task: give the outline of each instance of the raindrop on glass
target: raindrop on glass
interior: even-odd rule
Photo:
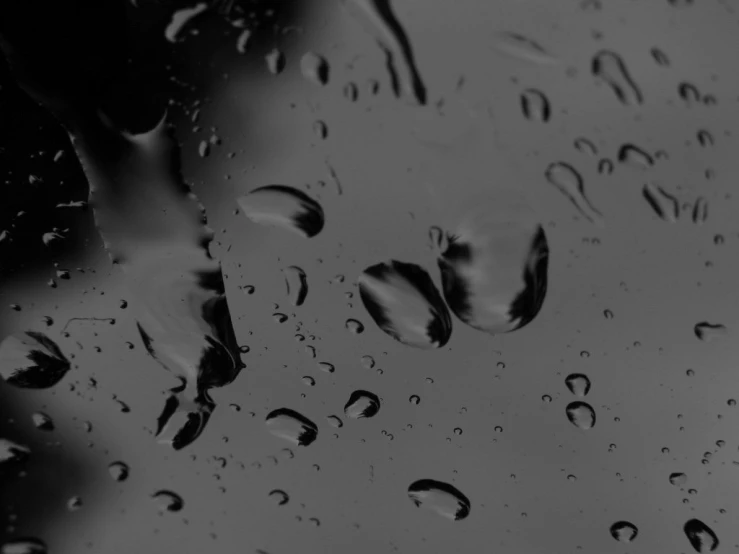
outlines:
[[[550,53],[536,41],[519,33],[505,32],[497,33],[497,41],[496,46],[498,50],[508,55],[520,60],[541,65],[554,65],[560,63],[558,59]]]
[[[469,499],[460,491],[450,484],[430,479],[422,479],[412,483],[408,488],[408,495],[412,502],[418,507],[430,510],[444,517],[454,521],[464,519],[469,515],[471,507]]]
[[[125,463],[121,461],[116,461],[108,464],[108,471],[112,478],[117,482],[121,482],[125,481],[128,477],[130,472],[129,466]]]
[[[551,108],[548,98],[541,91],[534,89],[527,89],[521,93],[520,99],[522,112],[525,118],[531,121],[544,122],[548,122],[551,115]]]
[[[670,61],[666,54],[660,49],[655,47],[650,50],[650,52],[653,58],[658,65],[665,67],[670,65]]]
[[[345,322],[345,326],[347,330],[354,334],[361,334],[364,330],[364,325],[357,320],[353,319],[349,319]]]
[[[698,197],[695,202],[692,213],[692,219],[695,224],[702,225],[707,220],[708,214],[708,205],[707,200],[703,197]]]
[[[370,418],[374,416],[379,412],[380,406],[380,400],[378,396],[370,392],[361,390],[358,390],[351,393],[350,397],[344,408],[345,414],[352,419],[365,418]]]
[[[721,324],[713,324],[706,321],[695,324],[694,329],[694,333],[697,338],[703,341],[708,342],[724,337],[728,334],[727,328]]]
[[[669,474],[669,483],[675,486],[680,487],[684,486],[687,482],[687,475],[679,472]]]
[[[631,542],[638,536],[638,530],[635,525],[627,521],[619,521],[611,525],[610,530],[611,536],[619,542]]]
[[[690,543],[697,553],[707,553],[716,550],[719,544],[719,539],[713,530],[700,520],[696,519],[691,519],[684,524],[683,529]]]
[[[580,401],[576,401],[569,404],[566,408],[567,417],[570,422],[577,427],[583,430],[591,429],[595,425],[596,417],[595,412],[589,404]]]
[[[596,146],[593,142],[586,138],[581,137],[574,140],[574,145],[575,149],[585,154],[589,155],[594,156],[598,154],[598,150]]]
[[[642,195],[657,216],[663,220],[671,223],[675,223],[679,217],[680,212],[680,208],[678,199],[666,191],[661,187],[649,182],[643,186]]]
[[[48,550],[45,542],[35,538],[26,537],[24,538],[18,538],[5,542],[3,542],[0,548],[0,554],[47,554]]]
[[[289,497],[287,493],[283,491],[278,489],[274,489],[268,493],[269,498],[277,505],[281,506],[287,504],[289,501]]]
[[[617,158],[620,163],[639,169],[647,169],[654,165],[654,158],[643,149],[631,143],[625,143],[619,149]]]
[[[7,439],[0,438],[0,467],[6,463],[19,463],[27,460],[31,453],[30,449]]]
[[[275,48],[269,51],[265,57],[265,61],[269,72],[274,75],[278,75],[284,70],[286,63],[285,56],[279,49]]]
[[[301,306],[305,300],[308,292],[308,287],[306,273],[299,267],[295,266],[291,266],[283,269],[283,273],[287,288],[287,294],[293,306]]]
[[[420,397],[417,395],[411,395],[409,399],[409,402],[414,405],[418,405],[420,402]]]
[[[589,378],[586,375],[574,373],[567,376],[565,380],[566,385],[570,392],[576,396],[583,397],[587,395],[591,387],[591,383]]]
[[[184,502],[181,496],[171,491],[165,490],[161,490],[152,494],[151,497],[154,500],[161,511],[176,512],[180,511],[184,507]]]
[[[53,421],[51,417],[46,414],[42,412],[36,412],[32,414],[32,421],[35,427],[40,430],[46,431],[50,431],[54,430],[55,426]]]
[[[700,103],[701,95],[697,87],[690,83],[684,82],[679,84],[678,89],[678,94],[682,100],[689,104]]]
[[[268,429],[273,435],[287,440],[299,446],[307,446],[316,440],[318,433],[318,427],[310,420],[301,414],[293,410],[286,408],[282,408],[273,411],[268,414],[265,421]]]
[[[584,182],[582,177],[578,171],[572,166],[564,162],[554,162],[549,165],[546,170],[545,174],[547,181],[561,191],[587,220],[599,226],[604,226],[604,221],[603,216],[592,204],[585,194]]]
[[[324,228],[324,215],[322,207],[314,200],[302,191],[285,185],[269,185],[252,190],[249,194],[239,197],[237,201],[245,216],[255,223],[281,227],[296,232],[302,236],[310,238],[316,235]]]
[[[627,106],[631,106],[641,104],[643,100],[641,91],[631,77],[624,62],[620,56],[613,51],[603,50],[595,55],[592,61],[591,69],[594,76],[601,79],[609,85],[616,96],[621,103]]]
[[[303,55],[300,61],[300,67],[302,75],[308,80],[318,85],[326,85],[329,79],[329,65],[325,58],[313,52],[308,52]]]

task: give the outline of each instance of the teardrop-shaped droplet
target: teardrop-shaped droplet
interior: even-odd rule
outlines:
[[[588,139],[583,137],[578,137],[574,142],[574,147],[579,151],[590,156],[594,156],[598,154],[598,150],[596,146],[592,141]]]
[[[393,90],[397,97],[402,93],[415,100],[418,105],[426,105],[427,96],[426,89],[416,65],[412,47],[408,36],[393,11],[390,0],[344,0],[344,5],[348,10],[364,27],[373,36],[377,43],[384,52]],[[400,68],[396,67],[396,60],[399,60]]]
[[[48,415],[42,412],[36,412],[32,414],[32,420],[35,427],[40,430],[46,431],[50,431],[54,430],[55,426],[52,418]]]
[[[269,498],[277,505],[281,506],[287,504],[289,501],[289,495],[285,492],[279,489],[274,489],[268,493]]]
[[[641,91],[631,77],[623,60],[619,55],[612,51],[606,50],[602,50],[594,56],[591,67],[592,72],[594,76],[601,79],[609,85],[616,96],[621,103],[627,106],[631,106],[641,104],[643,100]]]
[[[579,172],[572,166],[564,162],[553,162],[547,168],[545,174],[547,180],[562,192],[586,219],[599,226],[603,226],[604,222],[603,216],[592,204],[586,195],[584,187],[584,182]]]
[[[43,334],[32,331],[26,331],[13,334],[6,337],[0,344],[0,375],[8,383],[21,388],[39,389],[52,387],[58,383],[70,369],[70,364],[56,343]]]
[[[455,487],[446,483],[430,479],[423,479],[413,482],[408,488],[408,496],[416,506],[433,511],[442,516],[454,521],[462,520],[470,514],[471,504],[469,499]]]
[[[525,118],[532,121],[545,122],[549,121],[551,114],[551,108],[548,98],[541,91],[534,89],[527,89],[521,93],[520,99],[522,112]]]
[[[31,452],[29,448],[4,438],[0,438],[0,464],[11,463],[20,463],[26,461],[29,457]]]
[[[521,60],[541,65],[551,65],[560,64],[559,60],[538,43],[534,40],[521,34],[508,32],[502,32],[497,35],[496,47],[500,51],[508,55]]]
[[[673,196],[662,188],[650,182],[645,184],[642,191],[642,195],[659,218],[672,223],[676,222],[679,216],[680,210],[679,202],[677,198]]]
[[[492,334],[509,332],[524,327],[536,317],[543,304],[547,289],[548,249],[546,237],[532,209],[521,197],[498,194],[491,203],[481,202],[461,220],[454,231],[448,234],[448,245],[438,258],[445,300],[452,311],[460,320],[474,328]]]
[[[450,314],[431,278],[425,270],[414,264],[394,261],[374,265],[366,269],[360,276],[358,281],[361,298],[366,309],[380,329],[396,340],[407,345],[422,348],[437,348],[445,345],[451,334],[452,327]]]
[[[343,422],[338,416],[332,415],[327,417],[327,420],[330,425],[336,428],[340,428],[343,427]]]
[[[587,403],[579,401],[576,401],[569,404],[566,408],[566,413],[569,420],[572,424],[581,429],[586,430],[590,429],[594,426],[596,419],[596,415],[594,409]]]
[[[301,74],[308,80],[319,85],[326,85],[329,79],[329,65],[326,59],[319,55],[313,52],[307,52],[302,57],[300,63]]]
[[[0,550],[0,554],[47,554],[48,550],[46,544],[39,539],[27,537],[22,538],[17,538],[3,543]]]
[[[284,185],[269,185],[255,189],[241,197],[237,201],[245,216],[255,223],[282,227],[309,238],[316,236],[324,227],[324,213],[322,207],[312,198],[300,190]]]
[[[638,530],[635,525],[627,521],[618,521],[611,525],[610,532],[613,538],[620,542],[631,542],[638,536]]]
[[[121,482],[125,481],[128,477],[130,472],[129,466],[125,463],[121,461],[116,461],[109,464],[108,469],[109,473],[113,479],[117,482]]]
[[[300,268],[296,266],[290,266],[282,270],[286,283],[288,296],[293,306],[299,306],[303,304],[308,292],[307,278],[305,272]]]
[[[661,49],[655,47],[650,50],[650,52],[653,58],[658,65],[665,67],[670,65],[670,61],[668,57]]]
[[[647,169],[654,165],[654,161],[653,157],[640,147],[630,143],[627,143],[622,145],[619,149],[617,158],[620,163],[639,169]]]
[[[691,519],[685,523],[683,529],[692,547],[699,553],[707,553],[716,550],[719,544],[719,539],[713,530],[700,520],[696,519]]]
[[[570,392],[576,396],[583,397],[587,395],[591,387],[591,383],[589,378],[586,375],[574,373],[567,376],[565,380],[566,385]]]
[[[674,486],[680,487],[684,486],[687,482],[687,478],[686,474],[678,472],[669,474],[669,482]]]
[[[307,446],[316,440],[318,433],[318,427],[310,420],[301,414],[288,408],[280,408],[269,413],[266,418],[266,424],[269,431],[274,435],[292,442],[297,445],[302,446]]]
[[[265,55],[265,60],[268,70],[271,74],[276,75],[280,74],[284,69],[286,64],[286,60],[284,54],[278,48],[274,48]]]
[[[728,333],[727,328],[721,324],[713,324],[705,321],[695,324],[694,331],[695,336],[702,341],[709,342],[725,337]]]
[[[151,495],[151,498],[154,499],[161,511],[176,512],[180,511],[184,506],[184,501],[180,495],[174,492],[167,490],[159,490]]]
[[[368,418],[372,417],[378,413],[380,408],[380,401],[378,396],[370,392],[362,390],[357,390],[352,392],[349,399],[344,408],[345,414],[352,419],[364,418]]]
[[[697,87],[689,82],[683,82],[678,85],[678,94],[682,100],[689,104],[695,104],[699,103],[701,98],[701,94]]]

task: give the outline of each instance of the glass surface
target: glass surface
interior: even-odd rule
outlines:
[[[738,83],[731,60],[739,45],[736,6],[725,0],[579,1],[521,0],[380,0],[209,2],[60,0],[0,6],[0,34],[6,59],[0,90],[0,334],[0,543],[4,553],[225,552],[263,553],[312,552],[728,552],[737,542],[737,396],[735,326],[739,276],[734,189]],[[200,201],[213,236],[201,225]]]

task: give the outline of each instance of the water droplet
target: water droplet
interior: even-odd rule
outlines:
[[[679,217],[680,208],[678,199],[666,191],[661,187],[649,182],[644,185],[642,191],[642,195],[656,214],[659,217],[665,221],[672,223],[676,222]]]
[[[266,54],[265,59],[268,70],[271,74],[276,75],[280,74],[284,69],[286,64],[286,60],[284,55],[278,48],[274,48]]]
[[[327,422],[328,420],[329,424],[336,428],[340,428],[343,427],[343,422],[338,416],[332,415],[327,417]]]
[[[414,405],[418,405],[420,402],[420,397],[417,395],[411,395],[409,399],[410,403]]]
[[[605,309],[603,313],[605,318],[608,319],[613,319],[614,317],[614,315],[612,311],[608,309]]]
[[[457,427],[456,429],[455,427],[453,431],[455,435],[459,435],[458,436],[463,434],[463,430],[461,428]]]
[[[701,95],[698,89],[695,85],[685,82],[681,82],[678,87],[678,93],[681,99],[690,104],[700,102]]]
[[[731,407],[733,407],[737,405],[737,401],[734,399],[729,399],[727,402],[727,404]]]
[[[622,144],[619,149],[617,158],[620,163],[639,169],[647,169],[654,165],[654,160],[652,156],[648,154],[645,150],[631,143]]]
[[[0,552],[2,554],[47,554],[48,550],[46,544],[41,540],[34,538],[18,538],[3,543]]]
[[[8,383],[23,388],[39,389],[52,387],[58,383],[70,369],[70,363],[56,344],[44,334],[30,331],[16,333],[8,336],[0,343],[0,375]]]
[[[416,65],[411,44],[406,33],[393,11],[390,0],[346,0],[344,4],[352,16],[356,18],[373,37],[385,55],[387,68],[390,75],[391,85],[396,96],[402,93],[413,99],[420,105],[426,105],[426,89]],[[400,73],[396,65],[396,58],[401,60]]]
[[[596,414],[592,407],[587,403],[579,401],[576,401],[569,404],[566,408],[566,413],[569,420],[572,424],[581,429],[586,430],[590,429],[594,426],[596,419]]]
[[[19,463],[27,460],[31,452],[29,448],[16,443],[7,439],[0,438],[0,464],[9,463]]]
[[[305,300],[308,292],[308,287],[306,273],[299,267],[295,266],[291,266],[283,269],[283,274],[285,278],[287,289],[287,294],[293,306],[301,306]]]
[[[70,511],[76,511],[80,509],[83,505],[83,502],[80,496],[72,496],[67,503],[67,509]]]
[[[658,65],[665,67],[670,65],[670,60],[664,52],[658,48],[655,47],[650,50],[650,52],[653,58]]]
[[[565,380],[566,385],[570,392],[576,396],[583,397],[587,395],[591,387],[591,383],[587,375],[574,373],[567,376]]]
[[[350,397],[343,410],[347,416],[354,419],[363,418],[371,418],[379,412],[380,406],[380,401],[378,396],[370,392],[361,390],[358,390],[351,393]]]
[[[708,342],[724,337],[728,334],[727,328],[721,324],[712,324],[704,321],[694,325],[694,333],[697,338],[703,341]]]
[[[551,403],[552,401],[552,397],[549,395],[546,394],[541,397],[543,402],[547,403]]]
[[[357,101],[358,96],[358,88],[356,84],[351,81],[344,86],[343,91],[344,97],[351,102]]]
[[[531,121],[548,122],[551,115],[551,107],[548,99],[541,91],[534,89],[528,89],[522,92],[520,98],[522,112],[525,118]]]
[[[586,219],[599,226],[603,226],[604,222],[603,216],[592,204],[585,194],[584,183],[581,175],[574,167],[564,162],[553,162],[547,168],[545,174],[547,180],[562,192]]]
[[[204,158],[209,156],[210,152],[210,146],[208,142],[204,140],[202,140],[199,144],[198,149],[198,153],[201,158]]]
[[[329,79],[329,65],[326,59],[316,53],[308,52],[302,56],[300,63],[301,74],[310,81],[318,85],[326,85]]]
[[[348,319],[345,324],[346,329],[350,331],[351,333],[356,334],[361,334],[364,330],[364,325],[357,320],[353,319]]]
[[[318,368],[322,371],[328,373],[334,373],[335,371],[335,367],[332,363],[326,362],[319,362],[318,364]]]
[[[121,482],[125,481],[128,477],[130,472],[129,466],[125,463],[121,461],[116,461],[108,464],[108,469],[109,473],[113,479],[117,482]]]
[[[327,138],[328,134],[328,127],[324,121],[318,120],[313,123],[313,131],[316,136],[321,139]]]
[[[548,249],[546,237],[531,208],[517,195],[510,199],[500,195],[492,202],[478,203],[478,207],[468,213],[448,236],[448,246],[438,259],[444,296],[450,309],[460,320],[476,329],[493,334],[508,332],[524,327],[536,317],[544,301],[547,285]]]
[[[315,386],[316,381],[313,377],[309,376],[306,376],[302,377],[302,382],[307,386]]]
[[[184,501],[181,496],[171,491],[165,490],[159,490],[151,495],[151,498],[154,499],[161,511],[178,512],[184,507]]]
[[[685,523],[683,529],[690,543],[696,552],[703,553],[711,552],[717,549],[719,542],[717,535],[704,523],[697,519],[691,519]]]
[[[32,421],[35,427],[40,430],[46,431],[50,431],[54,430],[55,426],[53,421],[51,417],[46,414],[42,412],[36,412],[32,414]]]
[[[675,486],[680,487],[684,486],[687,482],[687,475],[679,472],[669,474],[669,483]]]
[[[243,290],[245,294],[250,295],[254,294],[255,290],[255,287],[251,285],[245,285],[242,290]]]
[[[273,411],[268,414],[265,421],[269,431],[274,435],[292,442],[300,446],[307,446],[316,440],[318,433],[318,427],[311,421],[296,411],[286,408],[282,408]]]
[[[624,62],[620,56],[612,51],[602,50],[593,57],[591,69],[594,76],[601,79],[609,85],[616,96],[621,103],[628,106],[641,104],[643,100],[641,92],[631,77]]]
[[[705,130],[700,130],[697,134],[697,138],[700,146],[704,147],[713,146],[714,142],[713,137],[709,131]]]
[[[239,348],[239,352],[243,354],[249,353],[251,349],[250,348],[248,345],[241,345]]]
[[[699,225],[703,224],[707,220],[708,214],[708,205],[707,200],[703,197],[698,197],[695,202],[693,209],[692,215],[692,219],[694,223]]]
[[[597,155],[598,151],[596,146],[593,142],[588,139],[583,137],[579,137],[574,141],[574,145],[575,149],[585,154],[593,156]]]
[[[693,0],[668,0],[668,4],[674,7],[680,8],[687,7],[693,5]]]
[[[274,489],[267,494],[273,502],[280,506],[287,504],[289,501],[289,495],[285,492],[278,489]]]
[[[238,53],[242,54],[246,53],[249,47],[249,41],[252,34],[250,30],[246,29],[239,34],[237,39],[236,48]]]
[[[197,16],[205,11],[208,5],[204,2],[200,2],[194,6],[177,10],[173,12],[171,19],[165,30],[165,36],[168,41],[173,43],[177,41],[181,32],[188,23]]]
[[[408,488],[408,496],[416,506],[433,511],[446,518],[453,520],[462,520],[469,515],[471,507],[469,499],[456,488],[450,484],[430,479],[423,479],[413,482]]]
[[[503,32],[497,34],[497,41],[496,45],[498,50],[520,60],[542,65],[554,65],[560,63],[558,59],[547,51],[547,50],[535,41],[523,35],[517,33]]]
[[[609,159],[605,158],[599,160],[598,167],[598,173],[602,175],[610,175],[612,172],[613,174],[614,166],[613,162]]]
[[[245,216],[255,223],[282,227],[309,238],[315,236],[324,228],[324,215],[322,207],[314,200],[302,191],[285,185],[269,185],[255,189],[241,197],[237,201]]]
[[[631,542],[638,536],[638,528],[633,524],[626,521],[619,521],[611,525],[610,530],[611,536],[619,542]]]
[[[358,280],[360,296],[366,309],[380,329],[396,340],[404,344],[420,348],[437,348],[446,344],[451,334],[451,318],[446,306],[428,273],[417,265],[396,261],[374,265],[366,269],[360,276]]]

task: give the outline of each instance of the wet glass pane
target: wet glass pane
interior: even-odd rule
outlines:
[[[735,200],[737,95],[731,55],[738,47],[736,6],[725,0],[582,1],[508,0],[345,0],[310,2],[215,0],[210,2],[61,0],[0,5],[0,174],[0,401],[0,544],[4,553],[223,552],[693,552],[728,551],[736,543],[737,387],[734,364],[737,291]]]

